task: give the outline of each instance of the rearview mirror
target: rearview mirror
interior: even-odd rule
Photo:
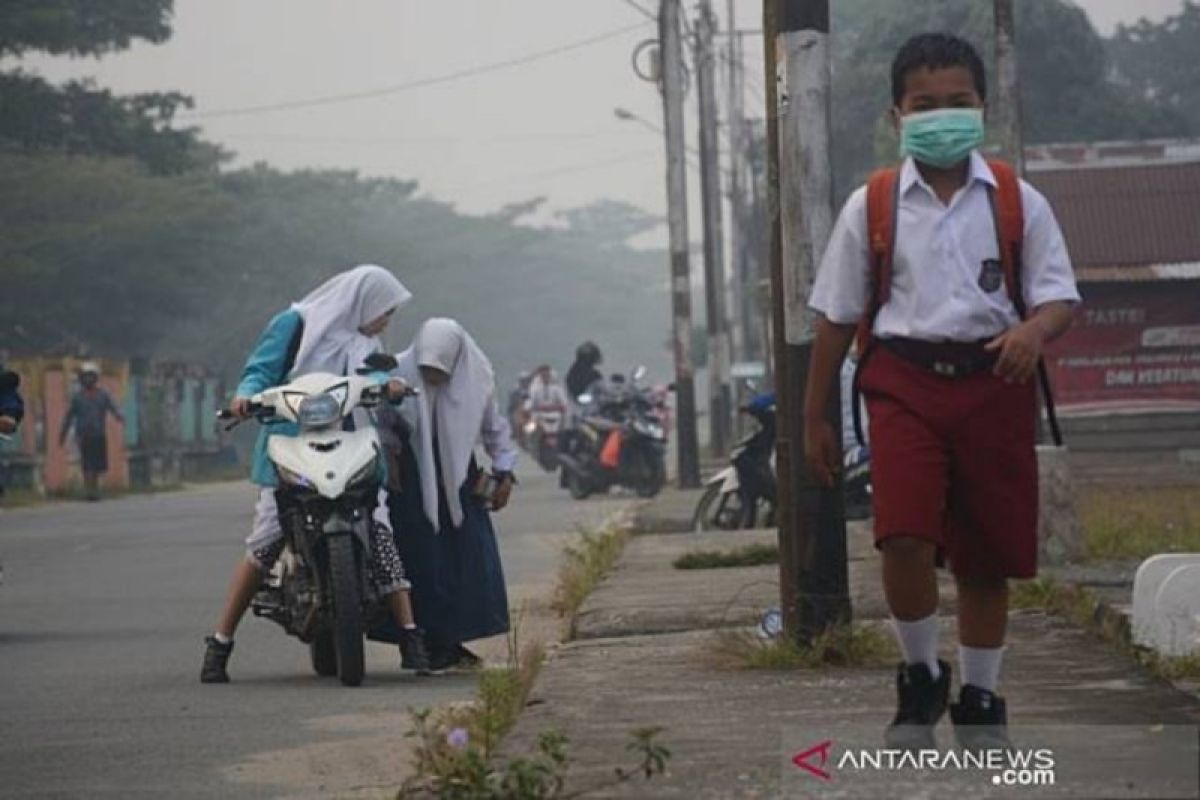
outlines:
[[[373,372],[390,372],[396,369],[398,365],[397,359],[392,355],[379,352],[371,354],[364,359],[364,367],[358,370],[359,374],[367,374]]]

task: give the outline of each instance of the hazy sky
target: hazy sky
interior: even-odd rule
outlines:
[[[237,151],[240,164],[262,159],[284,168],[308,166],[355,168],[365,173],[417,179],[428,193],[473,212],[493,209],[505,202],[545,194],[556,209],[583,204],[600,197],[621,198],[661,214],[664,208],[662,137],[636,122],[618,121],[612,110],[623,106],[658,126],[662,110],[656,90],[633,75],[629,59],[636,44],[655,35],[654,25],[623,0],[195,0],[175,0],[174,37],[163,46],[141,45],[101,60],[35,59],[27,63],[52,79],[89,75],[116,91],[177,90],[194,96],[204,135]],[[444,83],[349,102],[267,113],[203,116],[223,110],[381,89],[558,48],[611,33],[611,38],[526,64]],[[1183,0],[1079,0],[1103,33],[1142,14],[1155,19],[1178,10]],[[746,113],[761,114],[761,47],[753,41],[746,58],[750,74]],[[758,28],[761,0],[735,0],[740,26]],[[723,18],[727,0],[714,0]],[[656,7],[656,0],[635,0],[644,7]],[[693,192],[698,181],[694,172],[688,178]]]

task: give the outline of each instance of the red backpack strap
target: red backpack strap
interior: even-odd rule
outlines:
[[[867,183],[867,223],[870,254],[869,281],[866,310],[859,322],[857,337],[858,362],[852,385],[851,409],[856,437],[860,445],[866,445],[860,410],[860,376],[872,350],[874,321],[890,297],[899,203],[899,168],[894,167],[875,171]]]
[[[894,167],[875,171],[870,177],[867,186],[867,215],[868,239],[871,256],[870,273],[866,312],[860,321],[857,337],[860,357],[866,350],[871,341],[873,324],[880,310],[889,300],[892,277],[897,219],[899,203],[899,169]]]
[[[994,216],[1001,262],[1007,291],[1020,318],[1025,319],[1027,312],[1022,285],[1024,219],[1019,176],[1011,165],[1002,161],[989,159],[988,163],[997,182],[997,186],[994,191],[989,192]]]

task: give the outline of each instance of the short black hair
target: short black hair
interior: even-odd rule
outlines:
[[[947,33],[923,33],[910,38],[899,50],[892,64],[892,89],[893,105],[900,106],[905,93],[907,76],[912,72],[924,68],[933,70],[955,67],[963,67],[969,70],[980,98],[986,101],[987,89],[984,63],[975,47],[966,40]]]

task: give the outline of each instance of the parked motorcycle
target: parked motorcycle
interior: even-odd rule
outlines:
[[[385,401],[385,387],[373,378],[314,373],[251,397],[249,413],[262,424],[296,423],[300,428],[298,436],[269,436],[267,452],[281,480],[276,495],[286,548],[251,604],[254,614],[279,624],[289,634],[309,645],[312,667],[318,675],[338,677],[345,686],[357,686],[364,677],[364,631],[389,617],[387,608],[370,581],[371,559],[370,536],[383,470],[382,447],[374,425],[363,425],[348,431],[346,422],[357,408],[369,409]],[[217,413],[222,420],[233,418],[228,410]]]
[[[776,433],[776,403],[774,393],[757,396],[739,410],[756,421],[757,429],[737,444],[731,454],[731,465],[708,480],[693,517],[693,531],[700,532],[711,530],[734,530],[774,525],[777,483],[773,464]]]
[[[749,415],[759,424],[757,430],[737,444],[732,452],[730,466],[710,478],[700,499],[693,517],[692,531],[751,529],[762,525],[768,527],[776,525],[777,480],[773,464],[776,432],[776,410],[774,393],[757,397],[740,410]],[[849,520],[868,519],[872,512],[870,454],[868,447],[855,446],[843,454],[843,483],[845,518]]]
[[[565,484],[573,499],[581,500],[593,494],[607,492],[613,485],[633,489],[642,498],[657,496],[666,482],[666,431],[655,401],[639,384],[646,368],[638,367],[631,384],[616,375],[606,386],[598,386],[580,397],[580,422],[572,434],[567,452],[559,454]]]

